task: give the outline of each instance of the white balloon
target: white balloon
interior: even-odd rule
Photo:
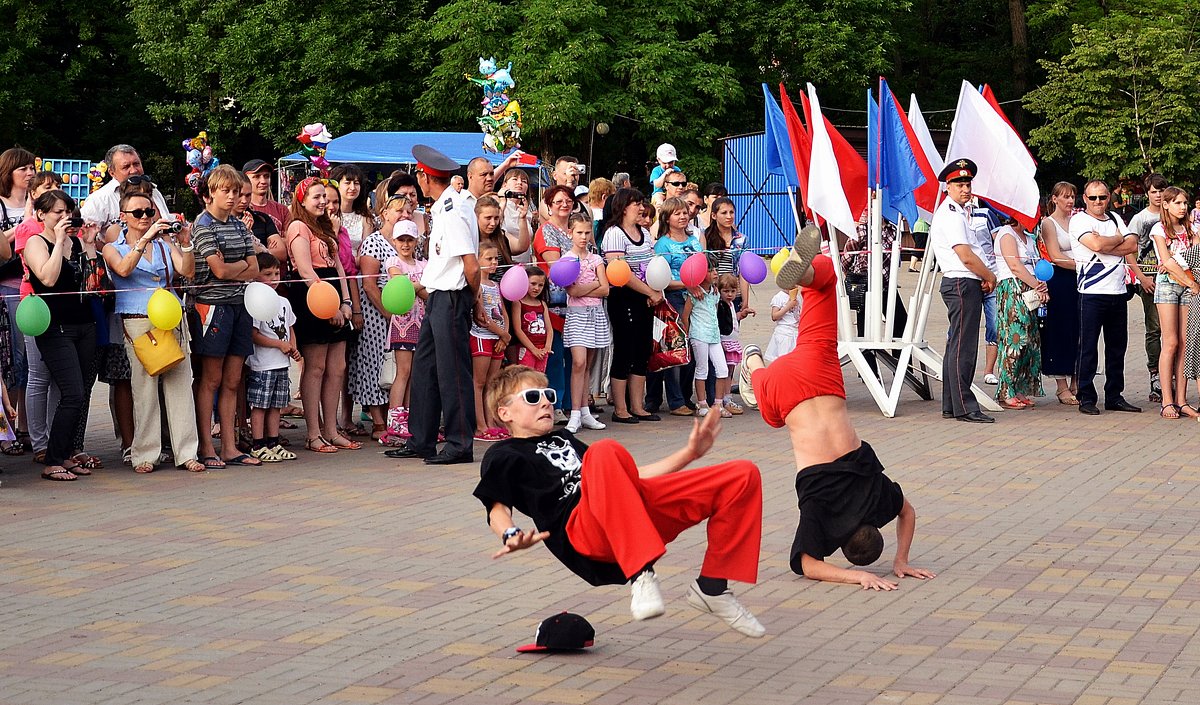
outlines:
[[[647,285],[653,289],[661,291],[665,289],[673,280],[670,266],[667,260],[662,255],[657,255],[651,259],[645,270],[645,281]]]
[[[244,295],[244,304],[249,313],[255,320],[264,321],[273,320],[278,316],[281,306],[281,298],[272,287],[262,282],[252,282],[247,285]]]

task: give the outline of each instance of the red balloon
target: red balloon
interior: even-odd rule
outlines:
[[[685,286],[690,287],[700,286],[704,281],[708,272],[708,261],[705,253],[695,253],[688,257],[680,268],[680,280]]]

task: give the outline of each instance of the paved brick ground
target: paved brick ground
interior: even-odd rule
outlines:
[[[763,640],[747,640],[687,606],[681,596],[700,562],[705,535],[699,528],[683,535],[660,564],[669,613],[650,622],[632,623],[624,588],[587,589],[541,549],[496,562],[488,558],[497,545],[471,492],[478,466],[436,470],[387,460],[374,449],[328,457],[307,455],[278,469],[234,469],[197,475],[171,470],[140,477],[118,464],[113,443],[97,445],[110,468],[77,483],[44,483],[26,460],[0,459],[0,704],[9,705],[132,703],[615,703],[1063,704],[1197,703],[1200,699],[1200,589],[1195,570],[1200,557],[1200,474],[1195,423],[1158,420],[1153,414],[1082,417],[1050,398],[1036,410],[1005,413],[994,427],[969,426],[939,419],[937,406],[907,394],[896,419],[882,419],[856,381],[849,381],[854,419],[921,514],[913,561],[940,574],[931,582],[904,580],[899,591],[883,594],[808,582],[787,571],[786,556],[795,522],[792,464],[786,438],[750,415],[728,421],[714,459],[749,457],[761,466],[765,482],[765,522],[760,584],[734,587],[770,630]],[[597,647],[584,655],[517,655],[513,647],[531,640],[538,620],[560,609],[583,613],[598,628]],[[687,420],[669,419],[661,424],[620,428],[615,434],[647,459],[683,439]],[[746,323],[747,338],[766,341],[765,295],[759,320]],[[1131,374],[1130,399],[1145,399],[1142,374]],[[1130,351],[1129,369],[1139,370],[1144,361],[1139,345]]]

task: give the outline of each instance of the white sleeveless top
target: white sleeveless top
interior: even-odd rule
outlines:
[[[1072,249],[1073,241],[1068,230],[1064,230],[1052,217],[1047,216],[1047,220],[1054,224],[1056,235],[1056,241],[1063,254],[1068,257],[1072,257]]]

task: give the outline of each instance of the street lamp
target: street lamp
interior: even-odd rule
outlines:
[[[597,134],[604,136],[608,134],[610,130],[609,124],[605,122],[597,122],[593,121],[592,126],[587,166],[588,170],[592,175],[592,178],[596,178],[593,166],[593,155],[595,135]]]

